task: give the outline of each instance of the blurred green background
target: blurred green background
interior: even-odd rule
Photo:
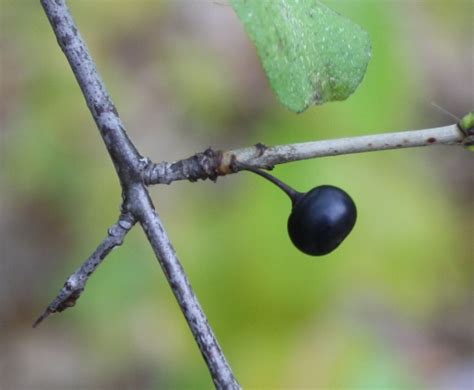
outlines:
[[[151,189],[157,208],[235,374],[245,388],[433,389],[466,389],[472,384],[474,367],[473,155],[459,147],[435,147],[333,157],[278,166],[273,173],[302,192],[321,183],[343,187],[357,202],[359,219],[353,232],[337,251],[321,259],[300,254],[291,244],[285,229],[290,206],[286,196],[255,175],[244,173],[209,182],[179,182]],[[141,229],[135,228],[92,277],[76,308],[52,317],[34,331],[31,324],[57,292],[68,275],[86,259],[118,216],[120,197],[118,180],[81,94],[38,1],[0,0],[1,93],[0,98],[1,151],[0,180],[0,389],[172,389],[213,387],[207,369]],[[70,2],[75,17],[131,136],[141,152],[156,161],[180,159],[208,148],[235,148],[262,142],[269,145],[447,125],[454,121],[430,105],[433,101],[460,117],[474,107],[474,6],[472,1],[331,1],[325,3],[362,25],[371,35],[374,54],[361,87],[346,101],[313,108],[298,116],[280,107],[269,89],[254,50],[231,7],[223,1],[92,1]]]

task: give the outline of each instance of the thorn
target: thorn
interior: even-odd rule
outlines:
[[[443,113],[456,120],[456,122],[459,122],[460,120],[460,118],[459,118],[450,112],[446,109],[440,106],[434,102],[431,102],[431,105],[436,108]]]
[[[33,326],[31,327],[35,328],[44,320],[49,316],[52,312],[49,307],[36,319],[36,320],[33,324]]]
[[[211,3],[215,5],[220,6],[228,7],[230,5],[224,2],[216,1],[211,1]]]

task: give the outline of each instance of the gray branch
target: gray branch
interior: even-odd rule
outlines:
[[[128,232],[136,222],[135,218],[130,214],[124,214],[119,217],[119,221],[108,229],[108,235],[81,267],[77,269],[74,273],[69,276],[64,285],[56,297],[39,318],[35,322],[33,327],[37,326],[52,313],[60,312],[70,307],[74,306],[83,291],[88,280],[91,275],[105,258],[115,247],[120,246],[123,242],[124,238]]]
[[[186,159],[171,163],[165,162],[148,165],[144,170],[143,179],[146,184],[167,184],[179,180],[188,180],[192,181],[210,179],[215,181],[217,177],[240,171],[239,163],[257,168],[271,169],[278,164],[321,157],[394,149],[439,145],[447,145],[466,144],[470,137],[470,133],[463,130],[458,124],[430,129],[398,132],[309,142],[268,147],[262,144],[239,149],[224,151],[217,151],[210,149]]]
[[[90,54],[73,20],[65,0],[40,0],[50,22],[57,40],[71,67],[113,162],[122,187],[122,212],[131,214],[142,226],[164,272],[208,367],[215,385],[218,389],[236,389],[240,388],[211,329],[177,256],[156,212],[147,190],[143,183],[143,169],[149,165],[148,160],[142,157],[128,137],[114,105],[97,70]],[[55,307],[50,305],[44,315],[40,317],[39,322],[53,310],[63,306],[59,305]],[[62,302],[69,302],[70,298],[65,297]]]

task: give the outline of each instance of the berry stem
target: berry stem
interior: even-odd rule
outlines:
[[[272,175],[260,169],[241,163],[235,163],[240,169],[252,172],[263,177],[280,188],[282,190],[289,196],[291,200],[293,205],[298,201],[303,194],[295,190],[291,187],[285,183],[281,181]]]

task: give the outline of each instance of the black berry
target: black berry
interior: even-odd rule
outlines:
[[[355,224],[357,216],[356,206],[350,196],[340,188],[328,185],[318,186],[306,193],[299,193],[281,181],[264,171],[239,163],[238,167],[255,173],[265,178],[275,184],[285,192],[292,199],[292,210],[288,220],[288,232],[291,240],[297,248],[308,255],[319,256],[328,254],[338,247],[351,231]]]
[[[292,211],[288,220],[288,233],[294,245],[303,252],[310,255],[317,256],[328,254],[338,247],[351,231],[355,224],[357,214],[355,204],[349,195],[342,190],[336,187],[327,185],[323,185],[314,188],[301,196],[294,202]]]

